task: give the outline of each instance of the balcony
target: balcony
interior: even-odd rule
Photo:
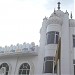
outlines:
[[[5,46],[4,48],[0,47],[0,57],[7,56],[37,56],[38,54],[38,52],[39,48],[37,44],[36,46],[34,42],[30,43],[32,44],[27,43],[26,45],[26,43],[20,44],[15,45],[17,46],[13,45],[9,46],[11,47]]]

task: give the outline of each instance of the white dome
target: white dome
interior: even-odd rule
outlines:
[[[61,26],[62,22],[62,19],[57,16],[56,15],[55,13],[53,17],[52,15],[47,22],[47,25],[52,24],[60,24]]]
[[[75,20],[74,19],[70,19],[69,22],[70,27],[75,27]]]
[[[61,18],[63,18],[64,14],[64,12],[60,10],[56,10],[58,11],[53,12],[51,15],[52,18],[56,13],[56,17],[57,16]]]

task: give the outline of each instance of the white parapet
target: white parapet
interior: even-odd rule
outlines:
[[[18,44],[15,46],[16,45],[12,45],[9,47],[10,46],[0,47],[0,56],[9,55],[10,55],[13,54],[11,55],[18,54],[22,54],[26,55],[24,54],[28,55],[26,54],[31,55],[38,55],[38,50],[39,48],[37,44],[36,46],[34,42],[33,41],[30,45],[29,43]]]

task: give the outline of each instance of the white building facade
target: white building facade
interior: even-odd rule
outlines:
[[[36,43],[32,42],[31,44],[26,43],[20,44],[15,45],[17,46],[11,45],[10,47],[6,46],[5,47],[5,48],[0,47],[0,75],[75,75],[75,29],[74,31],[75,27],[75,20],[73,19],[72,18],[72,13],[71,15],[71,19],[69,19],[69,14],[66,10],[66,12],[61,11],[60,8],[60,2],[58,2],[58,10],[54,10],[54,11],[49,18],[46,18],[46,17],[43,19],[42,26],[40,30],[40,45],[38,46],[34,44]]]

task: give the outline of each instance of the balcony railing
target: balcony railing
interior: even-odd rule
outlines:
[[[26,43],[20,44],[15,45],[17,46],[13,45],[9,46],[11,47],[6,46],[3,48],[4,47],[0,47],[0,56],[13,55],[23,55],[21,54],[28,55],[38,55],[38,50],[39,48],[37,44],[36,47],[34,42],[30,43],[32,44],[27,43],[26,45]]]

